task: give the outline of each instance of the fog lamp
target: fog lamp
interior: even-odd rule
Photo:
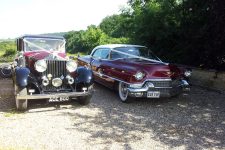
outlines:
[[[42,79],[42,85],[45,86],[49,85],[49,81],[47,77],[45,76],[43,76]]]
[[[62,85],[62,80],[59,78],[55,78],[52,80],[52,84],[54,87],[58,87]]]
[[[66,77],[68,84],[73,84],[74,82],[74,78],[69,75],[66,76]]]
[[[143,95],[143,93],[141,92],[135,93],[135,96],[138,97],[142,97]]]

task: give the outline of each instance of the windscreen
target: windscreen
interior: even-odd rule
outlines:
[[[51,51],[58,51],[65,52],[65,40],[61,39],[57,39],[43,38],[25,38],[24,41],[25,51],[36,51],[40,50]]]
[[[159,61],[161,60],[156,56],[149,50],[145,47],[117,47],[119,48],[114,48],[111,52],[111,59],[128,58],[136,58],[143,57],[149,59],[151,59]]]

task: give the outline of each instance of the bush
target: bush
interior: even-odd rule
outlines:
[[[10,56],[14,56],[16,54],[16,50],[11,48],[12,49],[7,49],[4,54],[3,56],[6,57]]]

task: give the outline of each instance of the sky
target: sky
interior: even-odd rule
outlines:
[[[37,34],[46,33],[61,32],[65,32],[73,30],[78,30],[85,29],[92,24],[97,25],[107,16],[114,14],[119,14],[122,7],[126,6],[128,0],[0,0],[0,39],[15,38],[24,34]]]

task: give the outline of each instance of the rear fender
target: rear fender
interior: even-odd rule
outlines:
[[[16,80],[16,84],[20,87],[26,87],[28,84],[28,77],[30,73],[30,70],[28,68],[24,67],[17,67],[15,70]]]

